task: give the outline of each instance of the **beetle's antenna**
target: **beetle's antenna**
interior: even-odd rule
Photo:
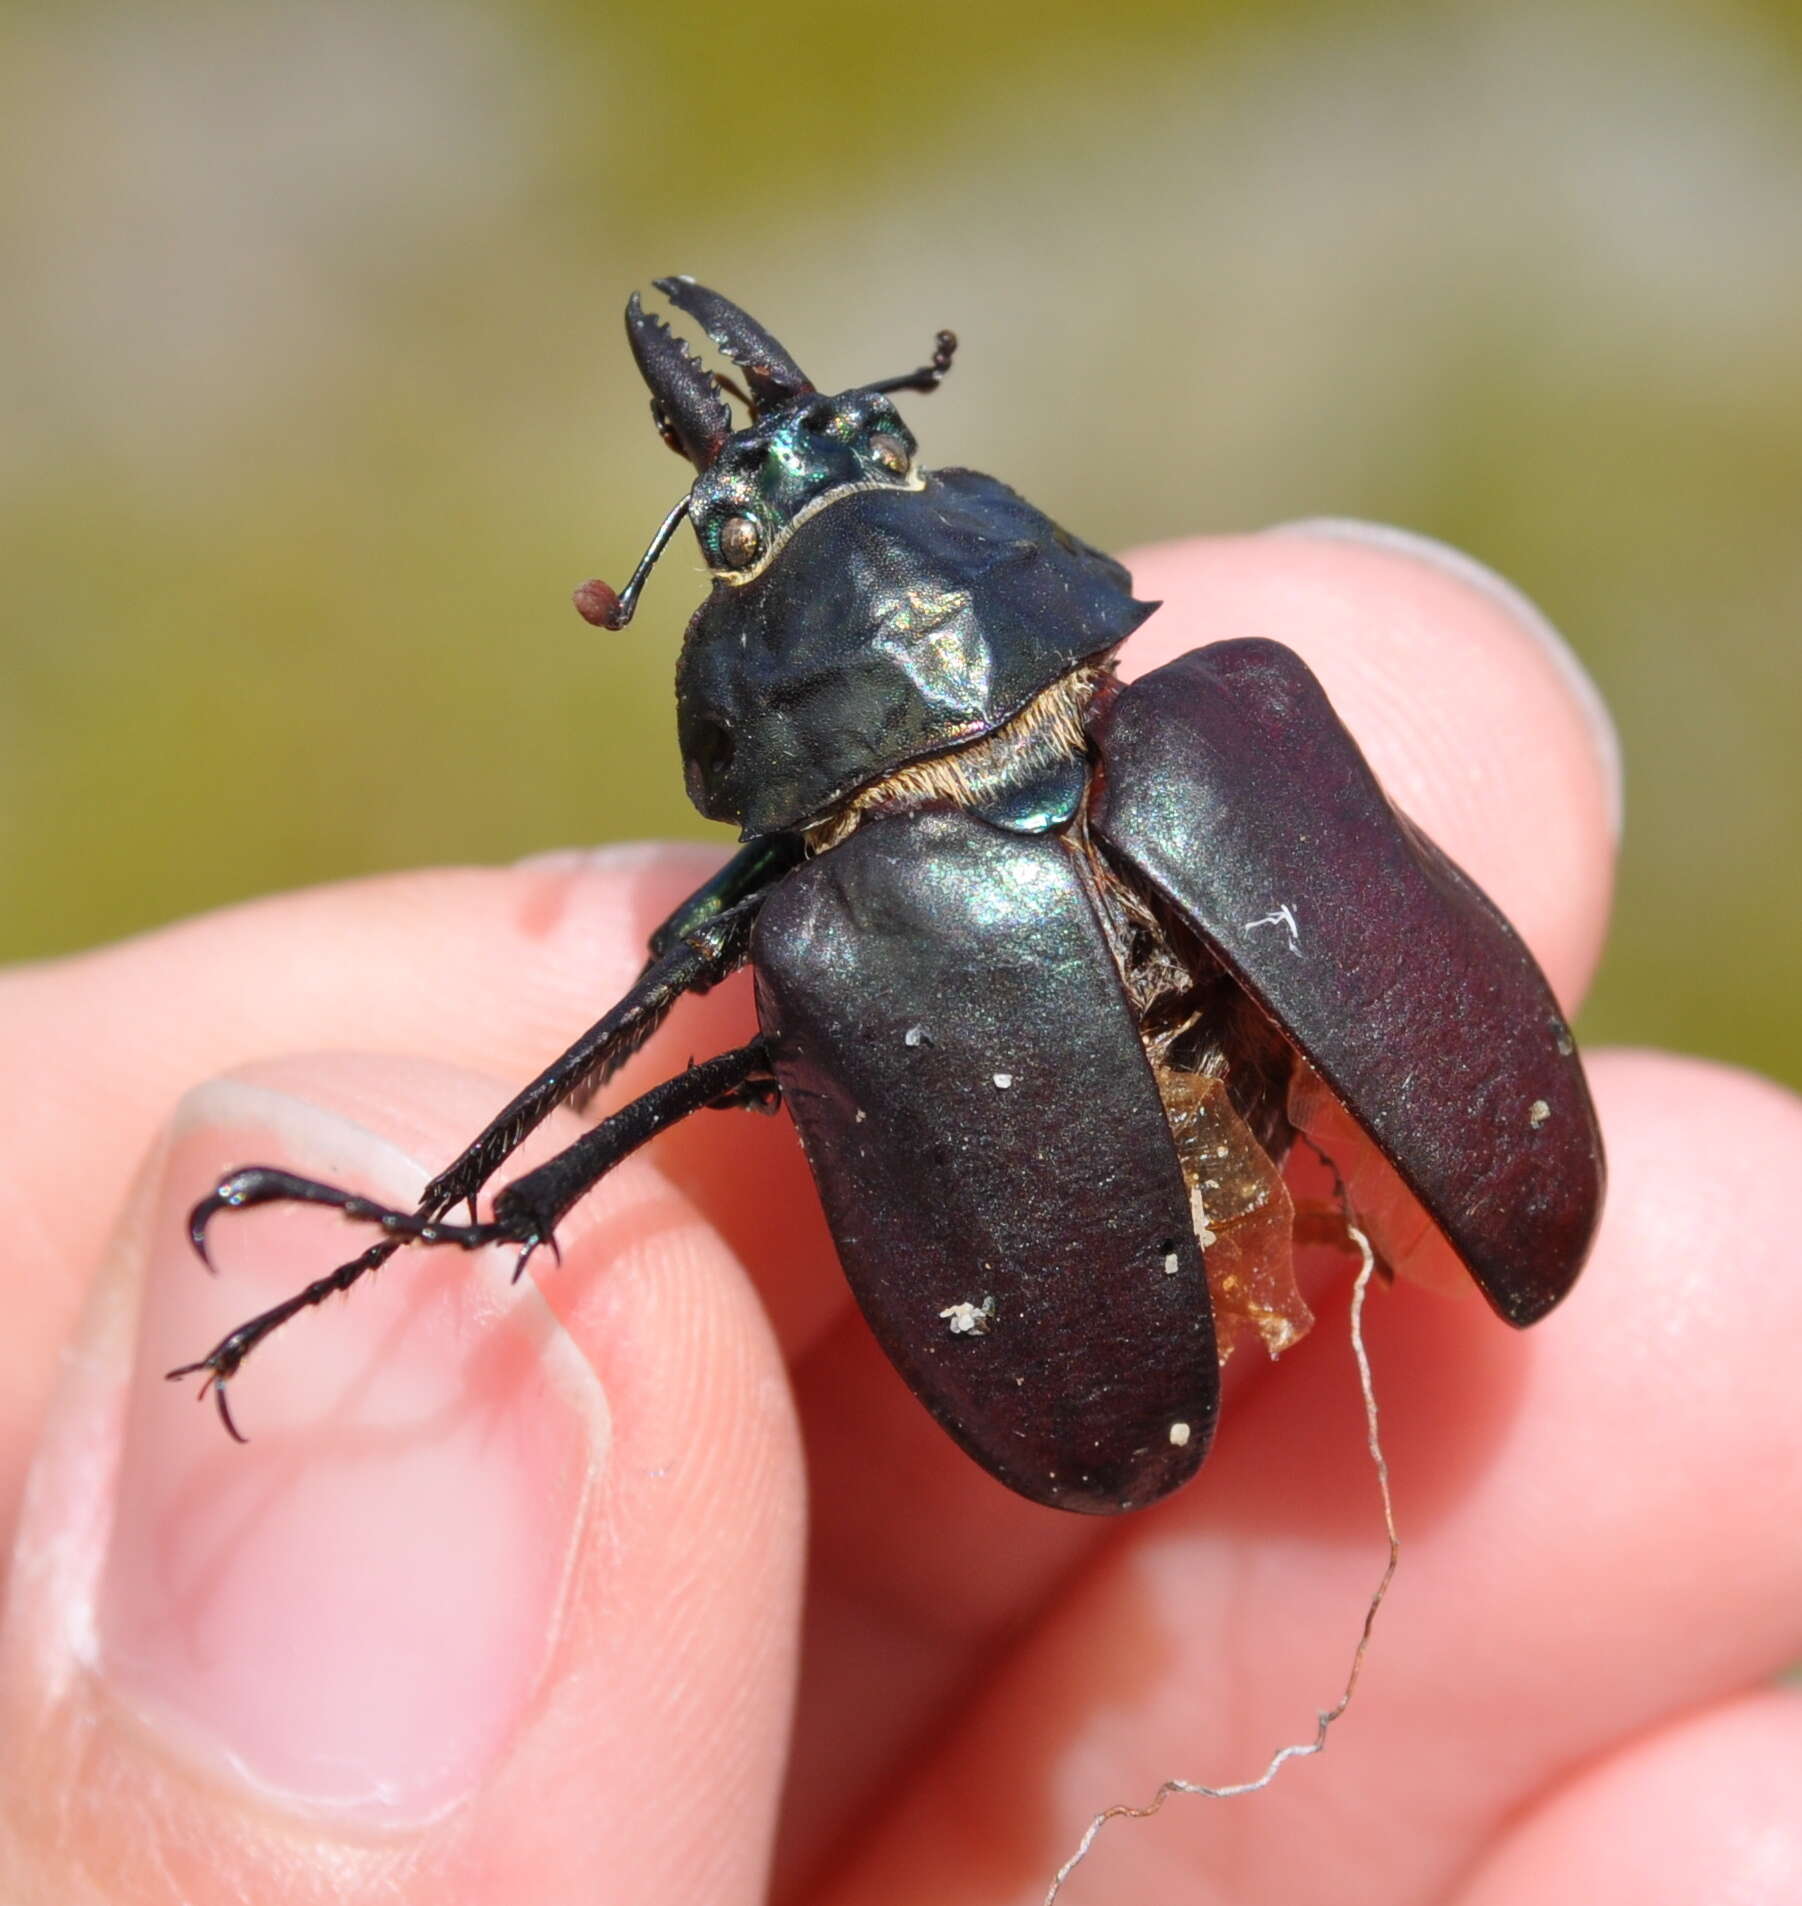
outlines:
[[[573,592],[574,605],[581,616],[592,625],[617,631],[623,629],[631,620],[646,579],[689,511],[689,498],[685,495],[669,512],[656,532],[622,592],[617,593],[600,579],[590,579]]]
[[[1072,1855],[1056,1873],[1045,1896],[1044,1906],[1054,1906],[1067,1880],[1088,1853],[1101,1830],[1113,1818],[1147,1819],[1160,1811],[1165,1801],[1177,1793],[1227,1800],[1267,1788],[1287,1761],[1313,1756],[1324,1749],[1330,1727],[1345,1712],[1355,1693],[1378,1613],[1396,1573],[1400,1555],[1388,1466],[1380,1441],[1379,1414],[1363,1332],[1363,1306],[1379,1262],[1368,1238],[1347,1214],[1344,1227],[1347,1238],[1360,1255],[1360,1267],[1353,1288],[1350,1310],[1350,1336],[1364,1405],[1368,1448],[1378,1481],[1388,1546],[1386,1567],[1368,1605],[1344,1688],[1333,1708],[1319,1713],[1313,1738],[1278,1748],[1257,1778],[1236,1785],[1210,1787],[1183,1779],[1167,1779],[1144,1805],[1117,1804],[1094,1816]]]
[[[928,393],[936,389],[948,373],[958,346],[957,334],[947,329],[936,333],[933,354],[930,362],[907,374],[873,383],[863,387],[881,393],[908,390]]]

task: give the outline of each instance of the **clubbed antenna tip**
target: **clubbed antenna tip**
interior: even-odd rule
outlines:
[[[594,626],[614,630],[622,628],[628,618],[617,593],[606,583],[598,579],[590,579],[575,589],[572,597],[575,608],[585,621]]]
[[[573,591],[573,602],[579,614],[592,625],[616,631],[624,628],[631,620],[646,579],[680,524],[687,516],[689,498],[685,495],[670,510],[658,529],[624,589],[618,592],[601,579],[590,579]]]

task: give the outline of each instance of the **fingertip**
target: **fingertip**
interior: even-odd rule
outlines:
[[[1561,680],[1586,723],[1602,776],[1605,810],[1611,837],[1618,846],[1624,813],[1624,771],[1619,734],[1601,691],[1573,647],[1534,601],[1513,582],[1468,553],[1438,539],[1404,527],[1338,517],[1315,517],[1277,526],[1266,534],[1300,537],[1392,553],[1405,560],[1422,564],[1465,586],[1496,605],[1511,628],[1534,643]]]
[[[1588,1072],[1609,1149],[1609,1198],[1592,1263],[1571,1299],[1569,1330],[1605,1330],[1612,1350],[1598,1375],[1629,1409],[1632,1385],[1657,1387],[1683,1405],[1648,1422],[1638,1441],[1648,1456],[1658,1448],[1680,1470],[1695,1424],[1729,1419],[1749,1439],[1759,1426],[1779,1440],[1802,1433],[1787,1361],[1778,1348],[1802,1329],[1802,1288],[1793,1277],[1793,1187],[1802,1177],[1802,1099],[1766,1078],[1713,1061],[1646,1050],[1604,1049],[1588,1055]],[[1704,1460],[1699,1449],[1686,1464],[1692,1474]],[[1788,1465],[1771,1476],[1773,1487],[1791,1471]]]
[[[1609,1093],[1613,1120],[1625,1129],[1652,1128],[1652,1145],[1669,1144],[1679,1130],[1688,1135],[1693,1162],[1696,1147],[1706,1147],[1710,1166],[1783,1187],[1802,1152],[1802,1095],[1763,1074],[1703,1056],[1632,1047],[1598,1049],[1590,1061],[1598,1079],[1598,1094]]]
[[[1684,1718],[1581,1771],[1505,1832],[1455,1898],[1457,1906],[1685,1906],[1700,1900],[1731,1901],[1736,1906],[1787,1906],[1802,1895],[1802,1814],[1795,1801],[1802,1788],[1802,1692],[1780,1689],[1747,1696]]]
[[[318,1208],[236,1216],[213,1281],[189,1257],[182,1222],[195,1190],[250,1154],[403,1203],[493,1106],[493,1083],[426,1064],[317,1054],[260,1065],[191,1095],[111,1251],[113,1270],[72,1350],[30,1497],[5,1629],[0,1707],[21,1756],[0,1793],[0,1869],[31,1874],[43,1897],[69,1897],[76,1872],[128,1871],[132,1821],[155,1815],[159,1863],[128,1890],[145,1901],[312,1898],[321,1870],[401,1900],[518,1898],[551,1871],[583,1893],[617,1884],[637,1897],[690,1897],[728,1871],[752,1894],[773,1819],[792,1671],[802,1515],[798,1449],[779,1358],[743,1272],[717,1235],[645,1158],[629,1161],[566,1231],[567,1261],[516,1291],[496,1257],[410,1252],[352,1293],[287,1325],[244,1366],[235,1397],[255,1440],[240,1451],[161,1380],[166,1365],[352,1252],[363,1237]],[[699,1767],[714,1798],[691,1832],[653,1831]]]

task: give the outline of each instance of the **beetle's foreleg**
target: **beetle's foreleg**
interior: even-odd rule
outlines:
[[[728,906],[698,919],[652,959],[630,991],[606,1016],[507,1104],[462,1154],[432,1180],[423,1193],[418,1215],[435,1218],[474,1195],[524,1139],[558,1106],[571,1101],[579,1108],[648,1040],[683,993],[706,991],[741,965],[748,950],[751,926],[768,890],[760,886]],[[689,906],[708,892],[704,887]]]
[[[671,953],[684,943],[705,953],[715,946],[733,949],[730,959],[714,953],[711,965],[683,982],[682,990],[702,994],[735,969],[742,959],[750,923],[770,887],[804,858],[805,846],[799,834],[761,836],[741,848],[717,873],[683,901],[649,936],[647,965],[641,971],[639,987],[652,983]],[[616,1054],[592,1065],[586,1075],[566,1092],[567,1101],[579,1114],[654,1028],[654,1023]],[[543,1081],[536,1081],[520,1097],[528,1099]],[[444,1176],[449,1177],[464,1162],[460,1159]],[[467,1195],[458,1191],[450,1202]]]
[[[420,1210],[410,1213],[274,1167],[250,1166],[233,1173],[193,1210],[190,1221],[190,1241],[207,1263],[206,1230],[219,1211],[273,1203],[318,1204],[338,1209],[351,1221],[375,1225],[389,1235],[365,1252],[228,1333],[204,1358],[166,1373],[171,1380],[204,1373],[201,1395],[211,1389],[223,1424],[235,1440],[244,1441],[230,1413],[225,1389],[253,1348],[290,1318],[345,1290],[406,1243],[445,1244],[472,1251],[498,1242],[518,1245],[515,1281],[541,1244],[556,1251],[555,1228],[573,1205],[619,1162],[670,1125],[700,1109],[774,1105],[778,1091],[762,1039],[691,1067],[625,1106],[545,1164],[507,1185],[494,1199],[491,1220],[457,1225]]]
[[[679,940],[689,937],[793,869],[806,855],[802,836],[791,832],[757,837],[739,849],[709,880],[679,904],[649,937],[649,964],[653,964]]]
[[[564,1101],[582,1104],[649,1039],[682,993],[707,990],[743,962],[752,921],[765,895],[759,885],[741,879],[728,898],[718,875],[660,929],[664,942],[626,996],[499,1112],[469,1146],[427,1186],[416,1209],[407,1216],[411,1231],[398,1222],[387,1225],[391,1234],[230,1335],[202,1363],[171,1374],[205,1369],[226,1426],[235,1436],[222,1386],[260,1340],[299,1311],[347,1290],[457,1205],[473,1198],[510,1154]],[[266,1188],[280,1174],[236,1172],[196,1206],[190,1221],[191,1236],[204,1260],[205,1227],[219,1210],[263,1202],[282,1194]],[[324,1202],[337,1202],[349,1195],[318,1185]],[[782,870],[764,863],[765,882]],[[742,853],[726,871],[748,859]]]

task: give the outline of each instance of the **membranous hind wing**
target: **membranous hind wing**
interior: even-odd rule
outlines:
[[[1141,1506],[1185,1482],[1206,1454],[1218,1403],[1218,1365],[1204,1273],[1185,1184],[1153,1076],[1076,859],[1056,837],[1012,833],[962,812],[918,812],[875,820],[788,877],[764,907],[752,945],[760,1018],[849,1280],[873,1331],[911,1389],[970,1454],[1010,1487],[1040,1502],[1100,1514]]]
[[[1092,814],[1093,834],[1112,859],[1173,906],[1263,1008],[1394,1168],[1504,1320],[1526,1326],[1557,1304],[1580,1271],[1600,1209],[1603,1169],[1599,1130],[1567,1026],[1533,957],[1490,900],[1391,805],[1306,664],[1279,643],[1257,639],[1223,642],[1193,652],[1127,686],[1094,725],[1104,780]]]

